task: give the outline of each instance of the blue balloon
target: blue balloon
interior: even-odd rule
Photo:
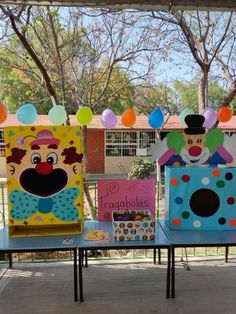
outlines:
[[[148,117],[148,121],[149,125],[153,128],[159,128],[163,125],[164,121],[164,116],[161,110],[159,109],[161,108],[157,108],[155,109],[150,113]]]
[[[36,120],[37,116],[37,112],[33,104],[28,103],[21,106],[16,112],[16,116],[19,122],[21,122],[23,124],[27,124],[27,125],[32,123]]]

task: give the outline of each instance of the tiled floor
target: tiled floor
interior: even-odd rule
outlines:
[[[226,264],[222,256],[221,258],[190,259],[190,271],[187,271],[179,261],[176,268],[176,299],[165,299],[166,269],[165,261],[160,265],[154,265],[150,259],[143,260],[94,261],[89,263],[89,267],[83,269],[84,289],[84,303],[73,302],[73,268],[70,262],[65,263],[15,264],[13,270],[6,270],[6,265],[0,265],[0,314],[40,314],[44,313],[57,314],[72,314],[76,313],[95,314],[150,314],[156,313],[161,314],[191,314],[195,313],[208,314],[236,314],[236,299],[235,295],[236,285],[236,260],[232,259]]]

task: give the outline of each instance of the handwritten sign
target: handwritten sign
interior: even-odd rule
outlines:
[[[98,220],[105,221],[112,221],[112,211],[117,210],[149,210],[151,214],[155,217],[155,179],[131,180],[119,179],[114,180],[98,180]]]

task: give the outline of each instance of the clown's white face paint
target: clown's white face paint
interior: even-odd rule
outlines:
[[[210,155],[209,150],[209,149],[205,147],[205,148],[202,149],[200,154],[196,156],[191,156],[186,148],[182,148],[180,155],[184,162],[189,165],[201,165],[205,163],[208,159]]]
[[[184,161],[188,164],[193,165],[201,165],[205,163],[208,159],[210,157],[210,153],[208,147],[204,147],[205,141],[205,134],[184,134],[185,145],[182,149],[180,153],[180,155]]]

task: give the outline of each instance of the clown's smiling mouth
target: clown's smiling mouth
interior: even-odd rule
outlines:
[[[196,159],[198,160],[188,160],[192,163],[196,163],[201,159]]]
[[[59,168],[54,170],[48,174],[42,174],[38,173],[35,169],[30,168],[23,171],[19,178],[20,182],[20,184],[24,190],[31,194],[42,197],[48,197],[60,191],[66,186],[68,181],[68,177],[66,171],[62,169]]]
[[[182,159],[186,162],[187,162],[191,164],[195,164],[200,162],[203,161],[202,163],[205,163],[203,162],[207,161],[208,157],[208,153],[205,151],[200,158],[196,159],[190,159],[190,156],[186,153],[182,155]]]

